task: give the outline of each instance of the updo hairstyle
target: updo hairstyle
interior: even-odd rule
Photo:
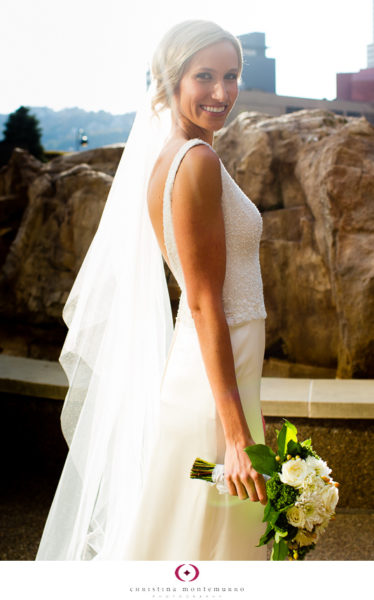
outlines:
[[[243,59],[242,50],[240,42],[236,37],[213,22],[202,20],[187,20],[172,27],[161,40],[154,54],[151,67],[152,77],[156,84],[156,91],[152,100],[152,110],[156,113],[166,108],[170,108],[172,97],[182,77],[188,62],[196,52],[212,44],[226,40],[232,43],[237,53],[239,61],[239,76],[242,69]]]

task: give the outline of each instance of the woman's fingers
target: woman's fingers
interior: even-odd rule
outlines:
[[[240,499],[244,500],[249,498],[252,502],[256,502],[260,501],[264,506],[267,502],[267,498],[265,481],[263,475],[254,470],[247,453],[243,452],[243,448],[238,448],[238,445],[230,444],[226,450],[224,470],[226,475],[225,478],[228,490],[231,495],[237,495]]]
[[[238,495],[237,492],[236,488],[233,482],[227,476],[226,479],[226,484],[229,491],[230,495]]]
[[[256,494],[261,504],[266,505],[267,503],[267,499],[266,486],[264,478],[261,474],[257,474],[253,479],[253,482],[255,486],[256,490]]]
[[[238,475],[236,478],[226,478],[226,481],[229,492],[232,495],[236,495],[242,500],[249,499],[254,502],[259,501],[259,498],[256,487],[253,481],[250,476],[240,478]]]
[[[237,490],[237,494],[241,500],[244,500],[250,497],[250,493],[247,492],[247,489],[240,480],[241,479],[237,479],[235,482],[236,490]],[[251,494],[253,495],[252,491]]]
[[[245,491],[246,491],[246,497],[247,497],[253,502],[257,502],[259,499],[257,493],[256,488],[252,479],[249,475],[245,478],[243,482]]]

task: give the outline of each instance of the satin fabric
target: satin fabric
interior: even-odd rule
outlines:
[[[121,559],[126,560],[179,560],[183,561],[204,560],[266,560],[266,547],[255,547],[266,526],[262,522],[264,505],[227,494],[221,495],[214,485],[189,477],[193,461],[198,457],[217,463],[224,463],[225,445],[222,427],[205,369],[196,330],[177,320],[163,375],[161,387],[160,435],[153,450],[150,470],[141,495],[137,512],[127,544],[123,546],[124,530],[129,525],[125,514],[110,515],[116,520],[117,535],[108,548],[103,546],[97,555],[88,551],[86,558],[97,560]],[[257,319],[229,327],[234,357],[237,380],[244,412],[255,443],[265,443],[260,403],[260,389],[265,340],[265,319]],[[118,448],[112,446],[113,461],[126,460],[124,456],[118,456]],[[112,477],[113,493],[118,484]]]

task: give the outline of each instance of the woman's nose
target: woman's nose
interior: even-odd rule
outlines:
[[[215,83],[212,96],[218,101],[222,102],[227,100],[228,98],[228,92],[224,81],[220,81]]]

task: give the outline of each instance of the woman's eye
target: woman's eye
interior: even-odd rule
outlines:
[[[203,73],[198,73],[196,77],[200,79],[207,80],[211,78],[211,74],[207,72],[201,72]]]
[[[225,77],[226,79],[235,80],[237,79],[238,75],[235,73],[228,73]]]

